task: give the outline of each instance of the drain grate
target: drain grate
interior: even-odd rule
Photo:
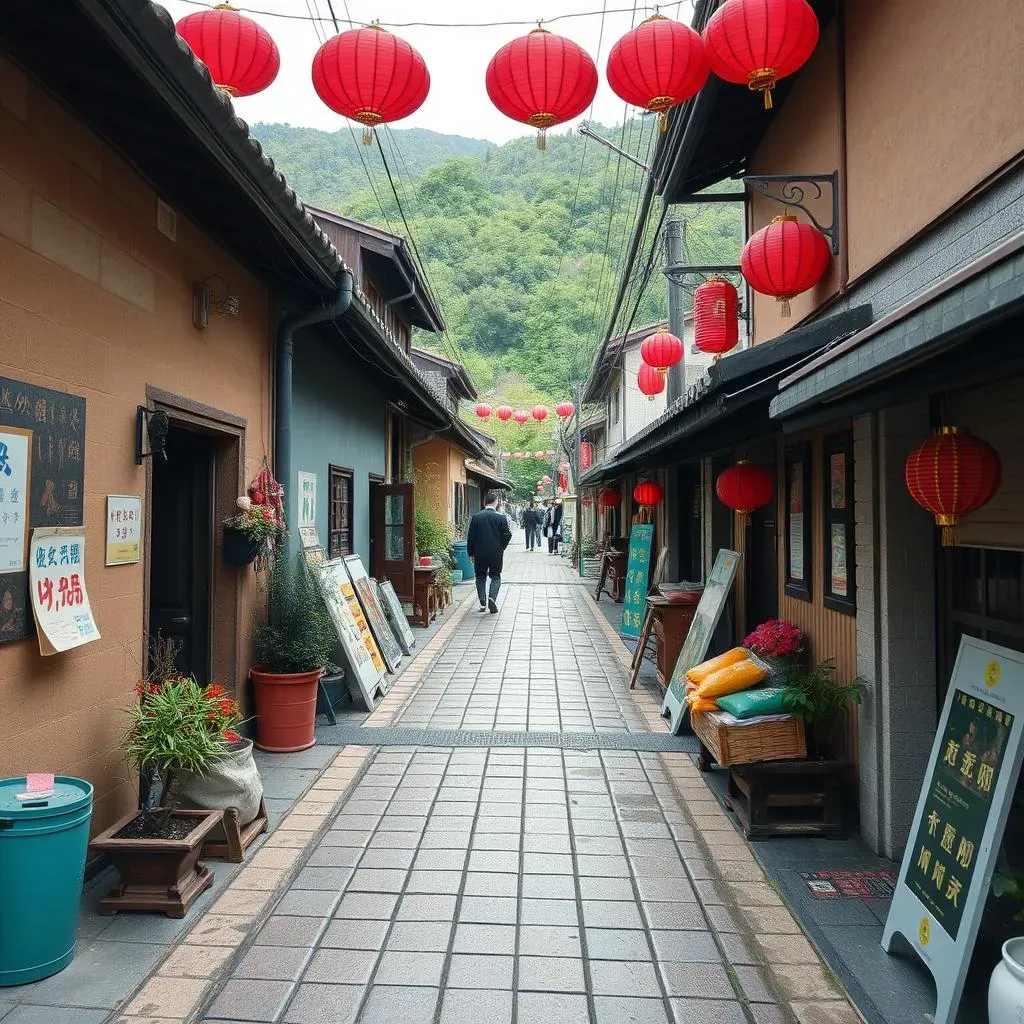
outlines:
[[[487,730],[428,729],[401,727],[365,728],[357,726],[336,725],[317,728],[317,744],[344,745],[432,747],[543,747],[576,750],[625,750],[641,752],[697,752],[696,737],[613,730],[597,732],[562,731],[554,732]]]

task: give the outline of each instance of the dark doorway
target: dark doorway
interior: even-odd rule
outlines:
[[[154,458],[151,504],[150,591],[149,633],[153,638],[159,633],[180,645],[175,663],[182,674],[192,674],[203,685],[210,681],[210,613],[214,470],[214,443],[211,436],[172,426],[167,439],[167,459]]]
[[[679,579],[687,581],[701,581],[703,577],[703,538],[702,534],[703,510],[703,492],[701,484],[701,468],[700,463],[679,466],[677,471],[679,502]]]
[[[752,630],[761,623],[778,617],[778,595],[777,504],[774,500],[751,514],[748,531],[747,604],[747,629]],[[776,468],[772,465],[764,467],[774,474]]]

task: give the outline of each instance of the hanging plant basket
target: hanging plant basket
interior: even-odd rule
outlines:
[[[223,560],[227,565],[240,566],[250,565],[260,554],[262,545],[260,541],[252,539],[242,531],[225,526],[223,530]]]

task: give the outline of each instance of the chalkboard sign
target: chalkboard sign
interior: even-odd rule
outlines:
[[[639,639],[644,617],[649,586],[650,561],[653,542],[654,524],[633,524],[630,536],[625,587],[623,597],[623,609],[620,633],[625,638]]]
[[[891,953],[897,933],[905,938],[933,974],[938,995],[933,1024],[953,1024],[956,1014],[1020,770],[1024,721],[1024,655],[965,635],[961,643],[932,750],[895,893],[882,938],[882,948]]]
[[[740,553],[726,549],[720,549],[706,584],[685,641],[675,664],[663,702],[662,714],[671,714],[671,730],[673,734],[678,733],[686,710],[685,695],[685,673],[705,660],[712,637],[726,605],[740,561]]]
[[[32,528],[84,526],[85,402],[84,398],[0,377],[0,643],[31,637],[35,626],[29,608],[28,536]],[[18,558],[19,549],[25,553],[24,558]]]

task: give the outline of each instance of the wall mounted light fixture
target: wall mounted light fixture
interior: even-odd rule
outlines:
[[[239,298],[230,292],[226,281],[218,275],[211,275],[202,281],[195,283],[193,294],[193,324],[198,329],[208,328],[211,313],[223,316],[237,317],[239,310]],[[215,290],[213,282],[219,282],[224,290]]]
[[[135,459],[136,465],[141,465],[144,459],[159,454],[167,461],[166,443],[170,424],[168,414],[162,409],[151,410],[140,404],[137,408],[136,425],[136,448]],[[144,438],[148,438],[149,451],[145,451]]]

